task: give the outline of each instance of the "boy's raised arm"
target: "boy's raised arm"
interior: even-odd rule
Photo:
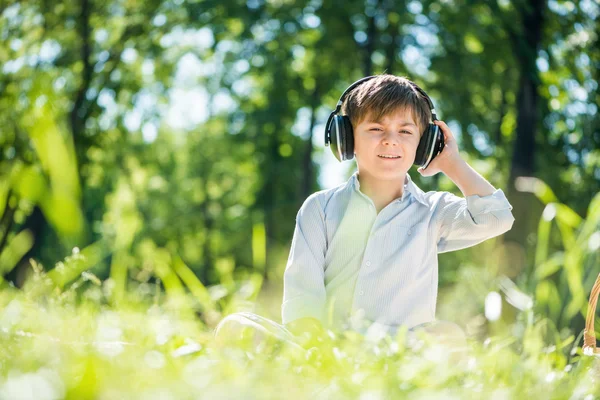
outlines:
[[[501,189],[497,189],[492,194],[485,196],[473,195],[462,198],[451,193],[443,192],[436,206],[436,212],[439,228],[437,240],[438,253],[441,253],[458,250],[473,246],[483,241],[503,234],[513,226],[514,218],[511,211],[512,207]]]
[[[316,194],[309,196],[300,209],[297,215],[295,228],[289,255],[284,275],[284,285],[282,309],[282,323],[297,336],[305,332],[314,333],[320,333],[325,316],[325,308],[326,296],[324,280],[324,273],[326,246],[326,236],[323,209]]]
[[[461,198],[447,192],[442,192],[441,197],[437,199],[436,214],[439,228],[438,237],[438,253],[457,250],[472,246],[510,230],[514,221],[512,213],[512,206],[508,201],[501,189],[496,189],[484,178],[471,167],[460,155],[456,141],[448,126],[443,121],[436,121],[444,134],[446,144],[444,149],[433,161],[426,170],[418,169],[422,176],[430,176],[442,171],[458,186],[465,198]]]

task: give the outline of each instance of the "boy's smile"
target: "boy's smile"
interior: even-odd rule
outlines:
[[[393,113],[384,117],[379,121],[374,121],[370,112],[363,121],[359,123],[354,131],[354,147],[360,176],[372,178],[376,180],[398,180],[399,184],[413,164],[420,138],[421,132],[416,123],[410,110],[398,110]]]

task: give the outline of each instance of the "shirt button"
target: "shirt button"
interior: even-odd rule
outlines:
[[[364,295],[364,291],[361,291],[360,290],[359,295],[363,296],[361,295]]]
[[[366,266],[371,266],[371,262],[369,261],[367,261],[366,264]]]
[[[410,228],[407,233],[409,235],[411,235],[412,231]]]

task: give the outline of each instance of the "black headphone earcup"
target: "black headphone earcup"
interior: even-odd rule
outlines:
[[[338,161],[342,161],[342,156],[340,150],[340,142],[342,141],[340,138],[340,129],[339,116],[335,115],[331,117],[330,126],[326,129],[329,133],[329,144],[332,152]]]
[[[443,138],[442,133],[437,125],[430,123],[421,138],[417,149],[414,164],[421,167],[426,167],[435,157],[439,153],[443,147]],[[440,149],[440,139],[442,145]]]
[[[350,118],[344,115],[342,117],[343,121],[343,125],[342,138],[344,142],[344,146],[342,147],[344,154],[344,160],[352,160],[354,157],[354,141],[353,130]]]
[[[354,156],[354,144],[352,126],[350,120],[347,116],[335,115],[331,122],[331,149],[335,157],[340,161],[351,160]]]
[[[424,162],[427,144],[430,140],[430,126],[428,125],[421,137],[417,148],[414,163],[413,165],[422,166]]]

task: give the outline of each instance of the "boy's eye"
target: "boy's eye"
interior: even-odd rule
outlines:
[[[382,132],[383,130],[382,128],[372,127],[374,128],[370,128],[369,131],[374,132]],[[400,133],[412,135],[413,133],[411,131],[405,130],[401,130]]]

